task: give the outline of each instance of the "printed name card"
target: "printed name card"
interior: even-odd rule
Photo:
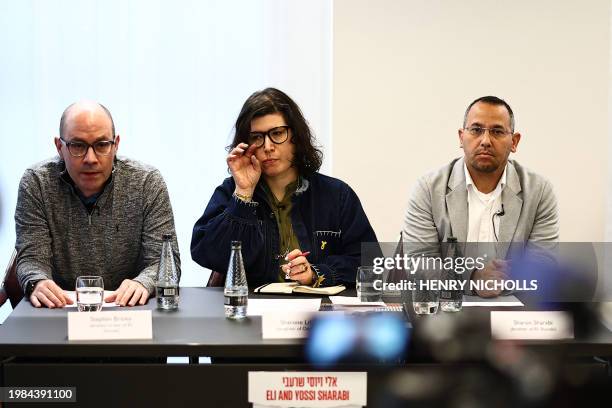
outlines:
[[[306,338],[311,325],[312,320],[315,316],[315,312],[305,312],[301,311],[297,312],[284,312],[264,313],[262,316],[262,339],[291,339]]]
[[[510,340],[514,339],[527,340],[550,340],[573,339],[574,335],[573,321],[571,315],[565,312],[559,311],[491,311],[491,332],[493,337],[497,339]]]
[[[288,372],[248,372],[248,401],[255,407],[362,407],[367,405],[367,372]]]
[[[117,311],[95,312],[68,312],[68,340],[117,340],[140,339],[152,339],[152,315],[150,310],[142,311]]]

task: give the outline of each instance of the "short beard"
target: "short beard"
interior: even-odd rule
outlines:
[[[472,163],[472,167],[476,170],[482,173],[494,173],[499,167],[499,165],[494,163],[486,165],[479,165],[475,159]]]

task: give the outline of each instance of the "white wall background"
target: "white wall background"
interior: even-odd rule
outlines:
[[[15,241],[13,217],[19,180],[27,166],[56,154],[51,139],[57,135],[60,115],[67,105],[78,99],[91,98],[106,105],[114,116],[117,131],[122,137],[119,153],[152,164],[160,169],[167,183],[173,207],[183,266],[182,286],[205,285],[209,274],[191,260],[189,249],[193,225],[201,215],[215,187],[228,175],[225,163],[225,147],[231,140],[233,123],[244,101],[252,92],[273,85],[287,92],[300,105],[328,154],[330,144],[331,4],[324,0],[225,0],[221,1],[99,0],[0,0],[0,198],[0,265],[7,263]],[[330,169],[328,159],[323,170]]]
[[[610,81],[610,0],[542,0],[462,0],[334,0],[334,46],[333,97],[334,175],[348,181],[360,196],[380,240],[393,241],[399,233],[409,192],[417,178],[461,155],[457,135],[466,106],[477,97],[492,94],[507,99],[515,112],[518,130],[523,136],[514,158],[551,180],[556,190],[561,212],[561,238],[565,241],[600,241],[604,239],[606,196],[610,187],[608,168],[609,158],[608,89]]]
[[[517,114],[517,129],[524,135],[515,158],[550,179],[555,185],[561,209],[563,240],[596,241],[612,237],[612,227],[605,228],[606,196],[610,186],[612,148],[609,143],[610,0],[518,0],[511,2],[496,0],[291,0],[162,1],[158,0],[0,0],[0,235],[0,264],[4,265],[14,244],[14,211],[18,181],[27,166],[54,154],[52,139],[56,134],[60,115],[66,105],[80,98],[98,99],[112,110],[122,140],[120,153],[152,164],[161,169],[170,190],[184,268],[182,285],[203,285],[208,274],[192,262],[189,252],[191,230],[217,184],[227,175],[224,157],[236,115],[249,93],[267,86],[278,86],[295,98],[309,120],[326,152],[325,170],[350,183],[359,194],[380,240],[394,240],[400,228],[408,193],[416,178],[460,155],[456,134],[466,105],[475,98],[490,93],[507,99]]]

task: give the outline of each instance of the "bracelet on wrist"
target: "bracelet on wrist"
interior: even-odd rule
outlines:
[[[233,194],[234,196],[242,201],[247,202],[251,202],[252,200],[252,196],[245,195],[235,192]]]

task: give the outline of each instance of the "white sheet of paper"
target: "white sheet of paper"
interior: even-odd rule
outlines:
[[[601,321],[606,328],[610,331],[612,331],[612,302],[601,302],[600,306],[601,320]]]
[[[73,301],[73,304],[69,305],[64,306],[70,308],[75,308],[77,307],[76,300],[76,291],[65,291],[68,295]],[[103,308],[114,307],[119,307],[113,302],[104,302],[103,304]],[[114,293],[116,291],[106,291],[105,289],[104,294],[104,298]]]
[[[316,312],[320,310],[321,298],[291,299],[272,299],[248,298],[247,315],[250,316],[260,316],[268,312],[276,313],[280,311],[293,312]]]
[[[329,298],[334,305],[362,306],[385,306],[385,302],[361,302],[358,297],[354,296],[329,296]]]
[[[463,303],[463,307],[483,306],[488,307],[521,307],[525,305],[514,295],[509,295],[507,296],[503,296],[492,298],[483,298],[476,296],[464,296]]]

